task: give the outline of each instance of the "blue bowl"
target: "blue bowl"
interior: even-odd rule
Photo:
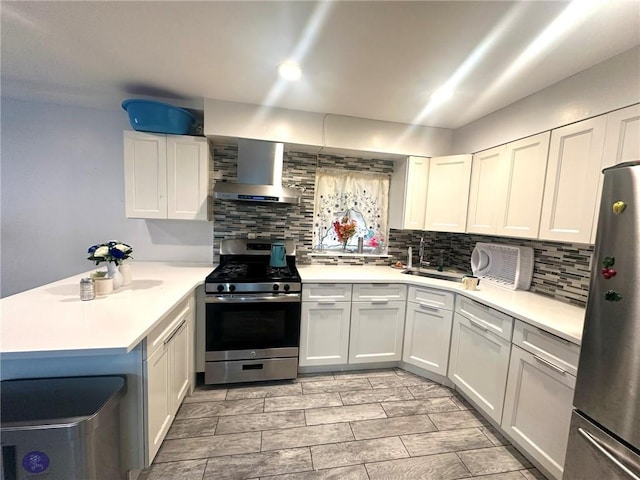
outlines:
[[[140,99],[130,99],[123,102],[122,107],[128,114],[130,123],[133,128],[138,131],[172,134],[188,134],[191,126],[194,122],[195,118],[190,112],[172,105],[156,101]]]

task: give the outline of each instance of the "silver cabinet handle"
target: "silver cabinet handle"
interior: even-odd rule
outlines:
[[[584,437],[588,442],[608,459],[620,470],[625,474],[632,480],[640,480],[640,477],[633,472],[625,465],[619,460],[615,457],[613,453],[609,451],[609,448],[598,439],[588,432],[582,428],[578,426],[578,433]]]
[[[421,303],[419,304],[420,308],[429,310],[434,311],[438,311],[439,309],[439,307],[427,304]]]
[[[373,304],[388,304],[389,300],[385,299],[372,299],[371,302]]]
[[[489,332],[489,329],[480,323],[476,321],[469,318],[467,318],[467,319],[471,325],[476,327],[477,328],[482,330],[485,332]]]
[[[336,301],[334,300],[319,300],[316,302],[320,305],[335,305]]]
[[[535,359],[539,362],[555,371],[563,375],[565,375],[567,372],[561,368],[557,366],[545,359],[533,354],[534,359]]]
[[[164,340],[163,344],[165,344],[165,345],[171,342],[171,341],[176,335],[182,327],[186,322],[186,319],[181,322],[169,336],[168,338]]]

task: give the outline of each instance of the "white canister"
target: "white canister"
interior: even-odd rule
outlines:
[[[132,284],[132,272],[131,265],[127,263],[123,263],[119,266],[119,270],[122,276],[123,281],[122,285],[127,286]]]
[[[95,293],[96,296],[103,296],[111,294],[113,291],[113,279],[109,277],[100,277],[94,279]]]

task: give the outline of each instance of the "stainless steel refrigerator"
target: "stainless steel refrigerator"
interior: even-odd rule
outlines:
[[[604,181],[594,255],[592,263],[590,287],[578,369],[574,403],[563,480],[640,480],[640,160],[621,164],[604,170]]]

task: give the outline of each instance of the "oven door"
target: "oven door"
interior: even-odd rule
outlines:
[[[283,357],[298,357],[301,313],[301,300],[299,294],[263,295],[259,294],[215,296],[206,296],[205,361],[238,360]]]

